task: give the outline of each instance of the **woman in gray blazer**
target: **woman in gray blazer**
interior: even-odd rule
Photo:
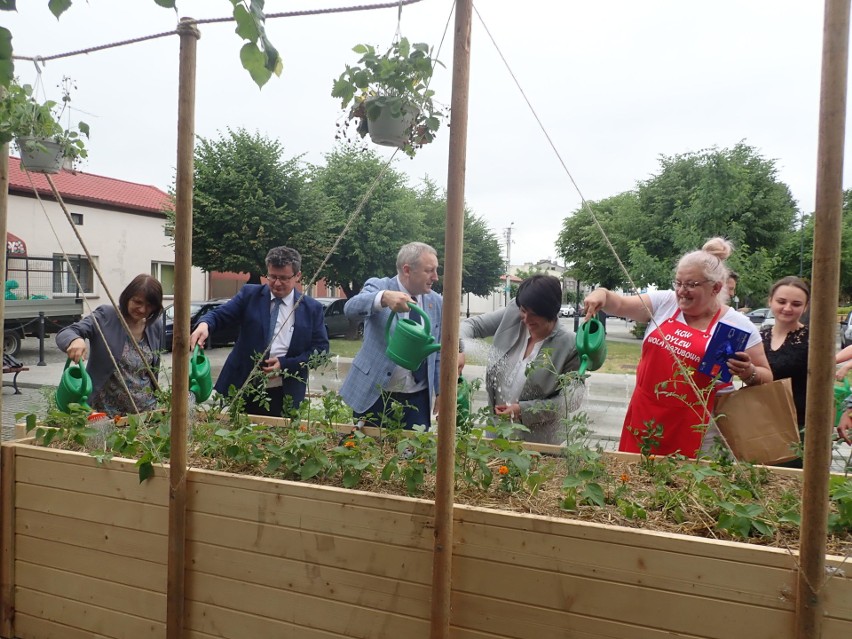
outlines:
[[[463,320],[460,331],[462,339],[493,337],[493,346],[486,369],[486,386],[490,405],[496,416],[504,415],[525,426],[531,431],[522,435],[526,441],[557,444],[564,440],[562,420],[567,417],[567,410],[558,376],[579,369],[580,359],[575,347],[575,335],[559,326],[558,317],[562,295],[560,282],[556,277],[545,275],[532,275],[520,284],[515,303],[496,311]]]
[[[58,348],[76,363],[88,358],[87,371],[92,380],[93,391],[88,403],[95,410],[105,412],[110,416],[131,414],[153,409],[156,405],[154,393],[156,385],[147,371],[146,364],[157,375],[163,343],[163,322],[158,320],[162,310],[162,286],[156,279],[146,274],[139,274],[122,292],[119,298],[119,308],[130,330],[132,337],[140,347],[145,361],[141,359],[112,305],[100,305],[88,316],[76,323],[61,330],[55,337]]]

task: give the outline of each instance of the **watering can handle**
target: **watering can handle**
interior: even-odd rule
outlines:
[[[63,370],[67,370],[69,366],[72,362],[73,361],[69,356],[67,359]],[[82,358],[81,359],[76,365],[82,369],[84,369],[84,362]]]
[[[413,302],[408,302],[408,304],[410,311],[418,313],[422,319],[422,324],[427,335],[431,335],[431,322],[426,312]],[[390,312],[385,329],[385,334],[386,342],[390,342],[390,330],[395,316],[398,314],[392,311]]]

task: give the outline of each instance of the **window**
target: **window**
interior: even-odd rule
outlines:
[[[93,270],[87,258],[79,255],[69,256],[69,261],[65,260],[62,254],[53,254],[53,285],[52,289],[54,294],[94,294],[94,277]],[[75,274],[80,283],[82,291],[78,290]]]
[[[77,213],[70,213],[70,216],[72,220],[75,225],[79,226],[83,225],[83,214]]]
[[[163,294],[167,296],[174,296],[174,286],[175,268],[173,263],[155,262],[151,262],[151,275],[161,282]]]

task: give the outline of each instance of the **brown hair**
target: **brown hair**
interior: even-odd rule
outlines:
[[[129,301],[136,296],[144,298],[147,303],[152,306],[152,310],[146,319],[150,321],[155,319],[159,316],[163,309],[162,300],[163,295],[161,283],[155,278],[144,273],[136,276],[121,293],[119,299],[119,308],[123,316],[127,319],[129,312]]]
[[[810,298],[810,288],[806,281],[796,276],[785,276],[774,283],[770,290],[769,297],[769,301],[773,298],[776,291],[782,286],[791,286],[802,290],[806,295],[806,303],[809,304]]]

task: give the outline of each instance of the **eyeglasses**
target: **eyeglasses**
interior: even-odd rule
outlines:
[[[712,281],[710,280],[681,282],[675,279],[672,283],[672,287],[675,291],[681,288],[691,291],[703,284]]]
[[[298,274],[287,276],[267,274],[265,277],[270,283],[275,282],[279,282],[286,283],[290,281],[295,278]]]

